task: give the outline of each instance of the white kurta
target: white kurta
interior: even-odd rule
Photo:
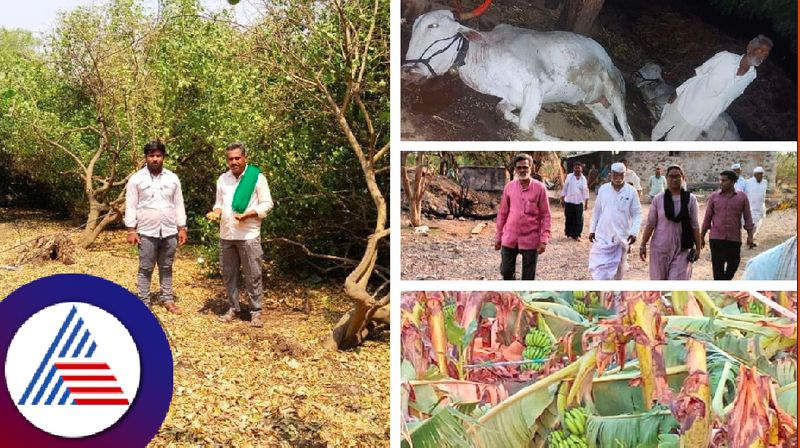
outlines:
[[[676,89],[677,97],[674,103],[681,114],[689,124],[707,130],[720,114],[725,111],[732,101],[741,95],[749,84],[756,78],[756,69],[752,67],[742,75],[738,77],[737,72],[742,56],[727,51],[723,51],[716,54],[696,69],[696,75],[683,83]]]
[[[746,181],[746,192],[750,205],[751,212],[754,225],[754,234],[756,233],[763,222],[766,212],[765,200],[768,186],[768,181],[764,178],[760,183],[753,177],[752,177]]]
[[[642,190],[641,181],[638,175],[632,170],[628,169],[625,174],[624,178],[624,182],[632,185],[637,192],[641,192]]]
[[[665,105],[662,114],[651,135],[652,140],[659,140],[666,132],[668,141],[683,140],[696,140],[702,131],[710,129],[721,113],[725,111],[732,102],[743,93],[748,86],[756,77],[756,70],[752,66],[742,76],[736,75],[742,56],[725,51],[716,54],[695,70],[697,74],[687,80],[676,89],[677,98],[673,103]]]
[[[590,253],[589,266],[593,279],[600,280],[621,279],[627,267],[628,237],[638,235],[641,223],[641,206],[637,192],[631,185],[624,184],[620,191],[615,191],[611,183],[607,183],[599,188],[593,211],[590,227],[590,233],[594,233],[595,239]]]

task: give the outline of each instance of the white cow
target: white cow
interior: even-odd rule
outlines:
[[[657,64],[649,62],[634,73],[633,82],[640,90],[651,115],[656,122],[660,119],[664,106],[668,100],[675,92],[676,88],[668,84],[663,80],[661,67]],[[696,141],[740,141],[740,136],[736,126],[732,119],[727,113],[722,112],[709,128],[701,133]]]
[[[474,90],[501,98],[498,108],[505,118],[514,123],[524,132],[532,132],[534,137],[540,140],[553,140],[535,122],[542,104],[560,102],[572,104],[585,104],[593,113],[605,130],[616,140],[634,140],[627,120],[624,105],[625,85],[621,74],[603,48],[591,38],[568,32],[540,32],[501,24],[489,32],[477,32],[458,23],[450,11],[433,11],[419,17],[414,24],[405,63],[402,69],[402,79],[415,83],[441,74],[455,68],[463,82]],[[622,136],[613,124],[615,116],[622,131]],[[519,108],[519,115],[513,112]]]

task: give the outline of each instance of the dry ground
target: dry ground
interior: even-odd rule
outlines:
[[[190,246],[179,250],[175,265],[175,287],[183,313],[179,316],[169,314],[161,307],[153,308],[170,338],[175,364],[175,390],[170,410],[162,427],[150,446],[303,446],[307,447],[346,446],[372,447],[389,445],[389,354],[388,335],[352,351],[331,353],[323,350],[320,341],[326,337],[333,324],[349,305],[335,284],[311,287],[271,276],[265,277],[266,327],[254,330],[242,321],[224,325],[215,318],[225,307],[222,281],[205,277],[199,268]],[[125,244],[124,230],[104,232],[96,245],[97,249],[77,251],[77,263],[69,266],[50,261],[39,266],[26,265],[19,271],[0,270],[0,299],[32,280],[56,273],[84,273],[102,276],[133,291],[137,262],[135,252]],[[18,258],[18,249],[8,249],[37,236],[68,230],[73,224],[49,220],[43,212],[0,208],[0,265],[13,264]],[[310,313],[302,312],[305,303],[311,303]]]
[[[470,231],[479,221],[442,220],[426,219],[422,224],[431,227],[429,235],[415,234],[405,221],[401,237],[401,273],[403,280],[500,280],[499,268],[500,256],[494,249],[495,221],[483,221],[488,224],[479,235],[472,235]],[[577,242],[564,236],[564,209],[557,205],[551,205],[551,240],[544,254],[538,258],[536,280],[592,280],[588,268],[588,261],[591,244],[588,240],[588,231],[594,199],[592,194],[588,210],[584,215],[584,231],[582,240]],[[757,236],[758,247],[752,249],[742,248],[742,261],[735,278],[740,280],[746,262],[754,256],[784,241],[794,234],[797,227],[797,209],[788,209],[768,214]],[[630,268],[624,279],[649,280],[648,265],[640,260],[638,254],[639,246],[636,242],[628,259]],[[701,254],[701,259],[693,265],[693,280],[713,280],[710,253],[707,248]],[[650,204],[643,204],[643,230]],[[701,221],[705,210],[705,204],[701,199],[700,212]],[[520,268],[518,261],[518,277]]]

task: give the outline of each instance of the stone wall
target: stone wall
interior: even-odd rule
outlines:
[[[624,158],[628,160],[628,166],[638,174],[644,185],[654,172],[654,167],[659,166],[664,170],[669,166],[675,164],[682,166],[689,188],[697,188],[703,186],[718,185],[718,175],[721,171],[730,169],[731,165],[738,162],[742,167],[742,172],[746,178],[752,177],[752,170],[757,166],[763,167],[771,190],[775,184],[777,156],[777,152],[747,151],[657,151],[623,151],[613,155],[609,152],[595,152],[569,158],[567,164],[571,170],[572,160],[579,160],[590,166],[594,164],[599,167]]]
[[[628,164],[641,177],[643,184],[654,172],[654,167],[659,166],[665,169],[670,165],[677,164],[683,167],[686,177],[686,182],[691,189],[694,185],[711,184],[718,184],[719,172],[730,169],[731,165],[738,162],[742,167],[742,172],[746,178],[752,177],[752,170],[757,166],[763,167],[765,171],[765,177],[769,182],[771,188],[775,184],[777,152],[745,151],[688,151],[666,152],[637,151],[635,152],[621,152],[618,158],[624,158],[628,160]]]

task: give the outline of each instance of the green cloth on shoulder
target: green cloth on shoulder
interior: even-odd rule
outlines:
[[[232,205],[233,211],[237,213],[244,213],[249,203],[257,182],[260,171],[258,168],[252,165],[248,164],[245,170],[242,174],[234,194]]]

